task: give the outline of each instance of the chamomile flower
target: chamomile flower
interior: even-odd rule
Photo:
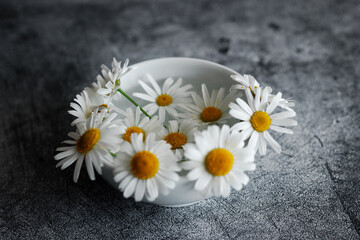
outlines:
[[[206,195],[211,195],[227,197],[230,193],[231,189],[240,190],[242,186],[247,184],[249,180],[248,176],[243,171],[255,170],[254,157],[255,153],[253,149],[249,148],[244,148],[244,143],[241,135],[237,132],[231,132],[229,126],[225,124],[220,130],[220,126],[212,125],[206,130],[195,134],[195,144],[190,143],[184,146],[185,156],[189,161],[182,162],[182,167],[190,172],[187,175],[189,180],[195,181],[195,189],[202,192]]]
[[[144,106],[144,110],[148,112],[148,114],[152,115],[156,112],[158,112],[159,118],[164,123],[166,115],[167,111],[171,116],[177,118],[178,114],[177,110],[181,105],[186,104],[191,102],[191,98],[189,98],[190,92],[187,91],[193,87],[189,84],[181,87],[183,79],[179,78],[176,82],[171,78],[167,78],[161,89],[157,82],[153,79],[151,75],[147,74],[147,77],[153,88],[149,87],[147,84],[140,80],[138,81],[146,93],[133,93],[133,96],[137,97],[146,101],[152,102]]]
[[[169,123],[167,127],[164,132],[160,134],[161,139],[165,140],[167,143],[171,145],[171,148],[174,152],[178,159],[178,160],[182,160],[183,158],[183,146],[187,143],[193,142],[194,138],[194,134],[197,130],[197,126],[198,124],[194,121],[190,119],[185,119],[184,121],[183,119],[179,125],[178,121],[174,120],[167,122]]]
[[[240,84],[234,85],[232,86],[230,90],[239,89],[244,90],[248,88],[250,89],[250,91],[254,94],[255,89],[259,87],[260,86],[256,79],[253,76],[244,74],[245,75],[238,74],[240,75],[231,75],[231,78]]]
[[[132,69],[128,67],[129,60],[127,58],[123,66],[122,68],[121,66],[121,62],[117,62],[115,58],[113,60],[112,66],[112,70],[108,69],[105,65],[101,65],[102,71],[101,70],[102,76],[100,75],[97,76],[97,82],[93,84],[93,88],[96,89],[97,93],[98,93],[105,96],[114,95],[118,92],[117,91],[120,87],[121,82],[120,78]]]
[[[101,168],[105,161],[111,161],[112,157],[108,151],[117,151],[119,142],[119,135],[122,129],[116,124],[113,121],[117,114],[111,114],[104,119],[106,114],[104,110],[99,113],[93,112],[88,120],[87,120],[85,125],[77,125],[77,132],[71,132],[67,135],[72,139],[63,142],[71,146],[60,147],[55,150],[61,152],[55,155],[55,160],[61,160],[55,167],[61,167],[62,170],[76,162],[73,178],[74,182],[77,182],[83,161],[85,160],[85,162],[88,174],[91,180],[95,180],[94,168],[99,174],[103,174]]]
[[[244,74],[245,75],[231,75],[231,78],[239,83],[240,84],[234,85],[232,86],[230,90],[231,91],[235,89],[242,89],[240,90],[250,89],[250,91],[255,98],[255,90],[260,87],[262,95],[262,92],[263,88],[261,88],[259,83],[257,81],[253,76]],[[293,111],[294,110],[290,108],[296,105],[294,103],[292,100],[288,99],[280,98],[278,106],[285,109],[289,111]],[[268,102],[271,102],[275,95],[271,94],[272,90],[270,87],[267,87],[268,91]]]
[[[142,114],[139,107],[137,107],[134,114],[134,111],[130,108],[126,108],[126,112],[122,111],[120,113],[125,117],[123,120],[124,128],[120,135],[121,141],[121,143],[125,141],[130,142],[131,142],[131,137],[132,133],[143,134],[143,136],[144,140],[146,136],[151,133],[156,133],[156,139],[160,139],[159,138],[158,134],[163,132],[164,128],[161,122],[159,121],[157,116],[154,116],[150,119]]]
[[[273,139],[268,130],[270,129],[278,132],[292,134],[293,131],[281,126],[297,126],[297,121],[288,118],[295,117],[296,113],[293,111],[288,111],[272,114],[279,104],[281,97],[281,93],[279,93],[271,100],[270,104],[268,103],[269,93],[268,89],[266,88],[261,92],[260,88],[257,88],[255,92],[255,99],[248,88],[245,91],[248,103],[238,97],[236,100],[237,104],[233,103],[229,103],[230,113],[234,118],[241,120],[240,122],[235,124],[231,129],[235,131],[241,131],[240,133],[244,140],[250,138],[248,145],[256,150],[259,149],[259,153],[262,155],[266,154],[267,142],[276,152],[281,153],[281,146]]]
[[[69,105],[74,109],[67,112],[76,117],[76,119],[70,124],[73,126],[76,124],[80,123],[84,123],[90,116],[92,112],[96,109],[99,111],[106,110],[106,114],[110,112],[113,106],[111,102],[111,98],[105,97],[104,96],[97,93],[92,89],[90,88],[85,88],[80,94],[76,95],[75,102],[73,102]]]
[[[210,97],[206,84],[202,84],[202,91],[203,99],[197,93],[191,92],[194,104],[189,104],[183,107],[185,112],[179,115],[181,118],[188,119],[192,119],[200,124],[200,128],[210,124],[219,123],[224,124],[230,116],[228,113],[228,104],[235,98],[233,92],[225,96],[225,89],[221,88],[218,90],[213,90]]]
[[[129,59],[126,59],[122,67],[121,65],[121,61],[119,62],[117,61],[115,57],[113,58],[112,67],[112,72],[118,72],[120,77],[121,77],[131,70],[132,70],[132,67],[128,67],[129,61]]]
[[[123,193],[124,197],[127,198],[134,194],[135,201],[141,201],[145,196],[149,201],[153,201],[158,197],[159,192],[165,195],[169,193],[169,190],[175,188],[175,182],[179,180],[177,172],[181,170],[176,161],[176,157],[171,150],[171,146],[162,140],[158,141],[155,140],[155,134],[151,133],[147,136],[145,141],[143,141],[143,134],[131,134],[131,143],[126,141],[122,146],[122,151],[117,153],[116,162],[117,166],[114,170],[114,181],[119,183],[119,188]]]
[[[101,88],[105,88],[105,84],[109,81],[110,81],[110,78],[108,74],[110,72],[114,73],[117,72],[121,71],[121,62],[118,62],[114,57],[113,59],[112,66],[112,70],[109,69],[106,65],[102,64],[101,67],[101,72],[102,76],[99,74],[97,77],[97,82],[92,84],[94,89],[97,90]],[[130,70],[131,69],[127,68],[128,62],[128,58],[125,62],[126,68],[123,68],[127,71],[126,72]]]

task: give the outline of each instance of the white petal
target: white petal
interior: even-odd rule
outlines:
[[[159,193],[157,184],[156,183],[155,179],[151,178],[146,181],[146,186],[147,192],[146,196],[149,201],[151,201],[155,200],[158,196]]]
[[[204,169],[202,168],[194,168],[196,169],[192,169],[187,175],[188,179],[190,180],[194,180],[199,178],[200,176],[204,171]]]
[[[161,94],[161,90],[159,86],[152,76],[150,74],[146,74],[147,77],[150,82],[157,93],[159,95]]]
[[[290,134],[293,134],[293,131],[289,129],[281,127],[274,125],[270,125],[270,129],[271,129],[278,132]]]
[[[240,131],[250,128],[251,126],[250,122],[246,122],[248,121],[244,122],[241,122],[237,123],[232,126],[231,131]]]
[[[275,109],[278,105],[282,95],[280,91],[272,100],[266,111],[269,114],[271,114]]]
[[[166,121],[165,120],[165,108],[164,107],[160,107],[159,110],[159,120],[162,122]]]
[[[291,111],[286,111],[284,112],[278,113],[270,115],[271,120],[278,119],[283,119],[293,117],[297,116],[296,115],[296,113]]]
[[[255,151],[258,147],[258,145],[259,133],[256,131],[254,131],[251,136],[249,141],[248,144],[249,147],[254,149]]]
[[[269,144],[276,152],[280,153],[281,151],[281,147],[272,137],[268,132],[269,131],[267,131],[263,132],[263,133],[266,140]]]
[[[211,181],[212,177],[209,173],[205,173],[201,175],[196,182],[194,187],[196,190],[203,191],[208,185]]]
[[[77,153],[77,151],[75,147],[72,148],[63,152],[61,152],[57,154],[54,156],[55,160],[59,160],[63,158],[67,157],[76,153]]]
[[[227,147],[225,145],[227,137],[230,135],[230,127],[227,125],[223,125],[220,131],[219,138],[218,142],[219,148],[223,148]]]
[[[155,98],[159,95],[151,88],[145,83],[143,81],[139,80],[138,83],[140,84],[147,94]]]
[[[292,119],[271,119],[271,124],[277,125],[280,126],[295,126],[297,125],[297,121],[296,121]]]
[[[165,187],[170,189],[174,189],[176,185],[174,181],[170,178],[167,178],[166,174],[168,173],[164,172],[166,173],[160,172],[156,175],[157,182]]]
[[[123,194],[124,197],[127,198],[131,196],[135,191],[135,188],[137,184],[138,179],[137,178],[133,178],[130,182],[125,188]]]
[[[185,161],[181,163],[182,168],[186,170],[190,170],[200,166],[204,164],[202,162],[194,161],[188,160],[190,161]]]
[[[259,111],[260,109],[260,100],[261,90],[260,88],[256,88],[255,93],[254,108],[255,106],[256,111]]]
[[[221,190],[221,185],[220,178],[222,177],[215,177],[214,179],[213,177],[212,189],[215,196],[220,196],[222,191]]]
[[[70,137],[74,139],[74,140],[78,140],[80,137],[81,136],[77,133],[73,132],[69,132],[68,135]]]
[[[61,166],[61,170],[65,169],[66,168],[76,161],[78,157],[78,154],[74,154],[74,155],[68,157],[57,163],[56,166],[57,167]]]
[[[179,130],[178,126],[178,122],[174,120],[168,122],[169,126],[168,127],[169,133],[176,132],[180,131]]]
[[[166,110],[169,114],[175,118],[178,117],[178,114],[174,107],[176,106],[173,107],[171,104],[171,106],[167,106],[166,109]]]
[[[95,176],[93,167],[92,162],[91,156],[90,154],[86,154],[85,158],[85,162],[87,170],[89,177],[91,180],[95,180]]]
[[[225,178],[231,186],[233,188],[238,191],[242,188],[242,185],[240,180],[233,172],[229,172],[225,177]]]
[[[123,191],[128,185],[130,182],[134,177],[132,174],[127,176],[126,176],[120,183],[118,188]]]
[[[255,130],[251,127],[246,129],[245,129],[242,131],[240,133],[242,137],[242,138],[244,141],[250,137],[251,135]]]
[[[266,145],[266,141],[262,133],[260,133],[259,136],[259,151],[260,155],[265,155],[266,153],[267,146]]]
[[[209,93],[205,84],[203,84],[201,85],[202,89],[202,92],[205,105],[206,106],[210,106],[211,102],[210,104],[210,98]]]
[[[253,113],[253,112],[250,107],[245,101],[240,98],[237,98],[236,101],[239,105],[245,112],[251,116]]]
[[[61,151],[61,152],[65,151],[76,148],[73,146],[68,146],[66,147],[60,147],[56,148],[56,151]],[[76,145],[76,142],[75,143]]]
[[[173,84],[174,80],[171,78],[167,78],[164,83],[162,89],[163,93],[164,93],[166,94],[170,86]]]
[[[156,99],[153,97],[149,95],[142,93],[133,93],[133,96],[137,97],[144,100],[151,102],[155,102]]]
[[[230,113],[230,115],[237,119],[245,121],[249,121],[251,116],[247,114],[244,112],[239,112],[241,111],[231,109],[229,113]]]
[[[257,111],[256,110],[254,104],[254,98],[249,88],[246,88],[245,91],[248,103],[248,104],[253,112]]]
[[[80,172],[82,164],[84,159],[84,155],[82,154],[80,154],[75,166],[73,177],[73,181],[76,183],[78,179]]]
[[[244,185],[248,184],[249,180],[249,177],[244,173],[242,173],[238,175],[239,178],[242,184]]]
[[[129,175],[129,172],[125,171],[123,171],[119,173],[114,176],[114,180],[115,182],[119,182],[124,178]],[[116,170],[115,168],[115,170],[114,173]]]
[[[268,102],[269,93],[268,88],[267,86],[262,92],[261,100],[260,104],[260,108],[261,110],[265,109],[266,106]]]
[[[185,145],[184,144],[183,148],[185,152],[184,153],[185,157],[192,160],[196,161],[200,161],[204,160],[202,158],[203,156],[201,152],[197,148],[195,144],[190,143]]]
[[[146,182],[143,180],[139,180],[136,187],[135,192],[135,201],[140,201],[142,200],[145,193],[146,187]]]
[[[221,177],[220,180],[220,185],[221,193],[222,197],[228,197],[230,194],[231,189],[229,184],[227,184],[224,177]]]

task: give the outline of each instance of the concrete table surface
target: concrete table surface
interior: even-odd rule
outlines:
[[[359,95],[360,67],[360,1],[354,1],[125,1],[66,0],[36,1],[0,1],[0,235],[0,239],[94,239],[166,239],[170,238],[191,239],[359,239],[360,227],[360,123]],[[72,182],[72,168],[62,171],[55,169],[54,150],[66,137],[72,118],[67,113],[70,101],[85,87],[94,81],[102,63],[109,65],[113,56],[122,59],[128,58],[134,63],[155,58],[176,56],[202,58],[223,64],[239,72],[252,74],[264,85],[268,85],[295,101],[298,123],[294,135],[275,135],[284,149],[283,154],[276,154],[272,151],[265,157],[257,157],[257,169],[249,174],[251,181],[242,191],[232,193],[228,199],[212,198],[191,206],[182,208],[165,208],[125,199],[98,176],[96,181],[90,181],[83,170],[78,185]]]

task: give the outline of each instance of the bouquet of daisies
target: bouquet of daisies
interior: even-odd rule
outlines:
[[[170,77],[163,81],[161,85],[148,74],[138,82],[144,91],[131,94],[136,98],[149,103],[142,107],[121,88],[121,78],[133,68],[128,67],[128,59],[123,65],[114,58],[111,69],[103,65],[95,83],[83,90],[70,105],[72,109],[68,112],[76,118],[71,124],[77,130],[68,134],[70,139],[63,142],[68,145],[56,149],[55,160],[59,161],[56,166],[63,169],[75,164],[73,180],[77,182],[84,160],[88,176],[95,181],[95,171],[101,175],[104,164],[113,166],[113,177],[125,198],[133,196],[137,202],[145,198],[149,201],[154,201],[160,193],[166,195],[175,187],[180,175],[186,175],[188,180],[194,182],[194,188],[207,196],[228,196],[232,189],[239,190],[248,183],[249,179],[245,172],[255,170],[254,157],[257,151],[261,155],[266,155],[267,145],[277,152],[281,153],[281,147],[271,135],[269,130],[291,134],[292,130],[284,127],[296,126],[297,122],[292,119],[296,114],[292,108],[295,104],[291,101],[283,98],[281,93],[273,94],[271,87],[262,87],[251,75],[232,75],[235,84],[228,90],[222,88],[209,91],[205,83],[201,85],[201,94],[192,91],[193,85],[184,85],[181,78],[175,80]],[[125,109],[115,104],[121,96],[133,103],[135,107]]]

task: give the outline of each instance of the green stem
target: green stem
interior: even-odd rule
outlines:
[[[128,95],[120,88],[117,90],[131,102],[136,106],[139,107],[142,112],[150,119],[151,119],[151,116],[140,106]]]

